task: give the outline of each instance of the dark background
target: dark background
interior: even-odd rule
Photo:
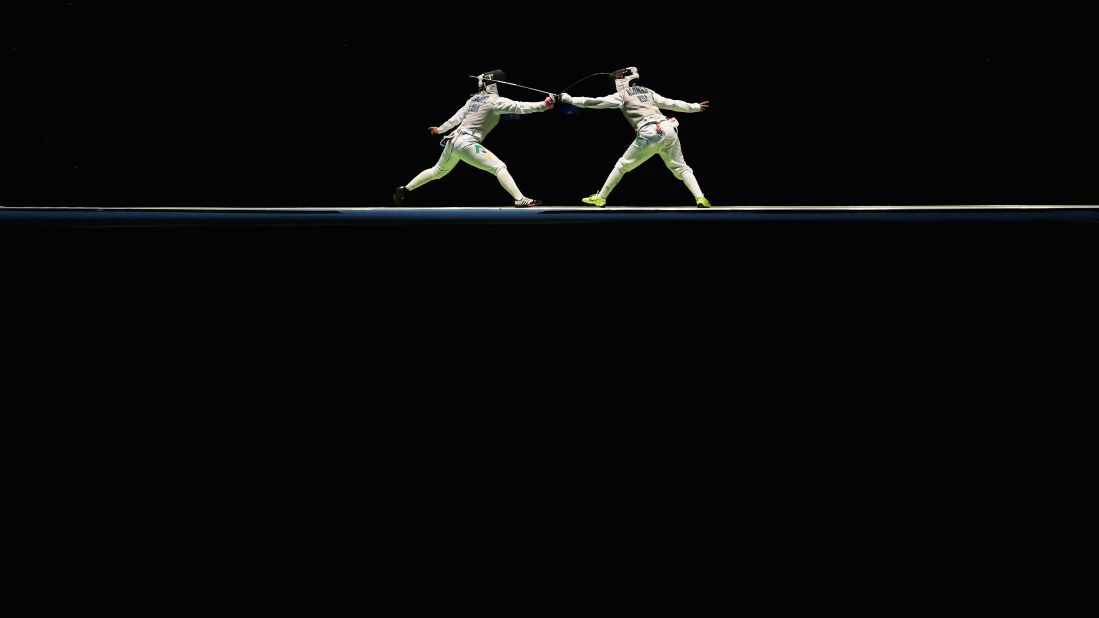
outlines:
[[[99,206],[371,206],[388,204],[390,192],[438,159],[438,140],[425,132],[453,114],[473,89],[468,74],[503,67],[514,81],[555,90],[587,74],[636,64],[648,85],[670,98],[712,101],[712,111],[680,116],[685,154],[715,204],[1097,203],[1091,19],[1053,11],[1008,14],[1005,9],[806,7],[774,3],[724,6],[720,17],[706,5],[478,4],[385,6],[366,3],[153,2],[147,4],[73,1],[4,4],[0,21],[0,152],[3,158],[0,204]],[[6,356],[52,382],[38,393],[91,393],[55,380],[61,367],[100,367],[118,374],[94,386],[97,393],[163,384],[147,402],[171,401],[204,385],[237,384],[281,398],[296,387],[302,401],[354,384],[351,400],[373,412],[377,385],[398,384],[405,400],[432,394],[479,402],[506,385],[528,392],[495,400],[511,409],[529,409],[564,382],[604,389],[603,398],[571,398],[550,410],[593,401],[599,410],[613,409],[632,393],[671,411],[692,395],[716,411],[747,402],[740,385],[764,383],[773,402],[796,394],[848,405],[851,392],[870,393],[881,383],[899,405],[936,385],[970,378],[982,351],[1007,363],[1034,326],[1033,342],[1078,342],[1091,325],[1084,301],[1096,264],[1094,233],[1034,233],[1031,226],[926,226],[706,224],[550,226],[157,229],[5,231],[0,247],[11,331],[31,344]],[[549,112],[502,123],[487,140],[528,195],[567,205],[596,190],[633,135],[619,112],[586,110],[572,117]],[[419,206],[511,203],[490,175],[462,166],[412,195]],[[612,204],[691,204],[687,190],[655,159],[622,180]],[[830,368],[845,374],[815,389],[787,376]],[[418,379],[463,368],[481,371],[476,380],[440,385]],[[1030,367],[1064,357],[1041,349],[1015,367]],[[185,370],[146,382],[133,376],[180,365]],[[578,96],[608,93],[594,80],[572,90]],[[979,391],[998,389],[996,381],[967,381]],[[242,370],[267,374],[238,382]]]
[[[531,6],[375,7],[361,3],[98,3],[75,1],[9,5],[4,10],[4,107],[0,130],[6,167],[0,202],[8,205],[387,206],[391,191],[437,160],[439,140],[425,133],[457,111],[474,87],[467,75],[502,67],[513,81],[555,91],[589,73],[637,65],[646,85],[667,97],[712,103],[711,112],[679,116],[685,156],[714,204],[821,204],[1096,203],[1099,187],[1094,181],[1095,99],[1089,92],[1095,58],[1080,16],[1053,11],[1008,13],[1005,9],[806,7],[772,4],[722,7],[661,5],[604,6],[565,2]],[[552,204],[571,204],[597,190],[633,135],[619,112],[586,110],[572,116],[554,112],[504,121],[485,142],[506,162],[524,193]],[[462,164],[451,175],[412,194],[414,206],[503,205],[511,200],[491,176]],[[688,190],[655,158],[622,180],[611,204],[690,205]],[[574,95],[608,94],[606,78],[594,78],[572,89]],[[506,96],[535,101],[539,95],[512,90]]]

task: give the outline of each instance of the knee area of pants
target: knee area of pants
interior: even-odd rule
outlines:
[[[502,172],[508,169],[506,165],[499,165],[501,166],[495,168],[492,170],[495,176]]]

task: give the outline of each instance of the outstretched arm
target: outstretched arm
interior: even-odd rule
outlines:
[[[494,108],[496,114],[526,114],[545,111],[552,107],[552,98],[537,102],[520,102],[502,97],[497,97]]]
[[[658,108],[687,113],[691,113],[705,111],[709,106],[709,102],[705,101],[698,103],[689,103],[679,100],[666,98],[652,91],[653,102]]]
[[[621,107],[624,102],[624,98],[621,94],[617,93],[604,97],[573,97],[565,93],[561,93],[561,101],[568,104],[583,108],[606,109],[616,109]]]

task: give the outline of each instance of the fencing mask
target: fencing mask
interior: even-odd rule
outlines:
[[[611,73],[611,79],[617,92],[621,93],[630,86],[635,84],[639,79],[638,69],[635,67],[630,67],[618,70]]]
[[[478,84],[478,91],[484,91],[490,94],[500,95],[499,86],[494,80],[507,80],[506,75],[503,70],[496,69],[477,76]]]

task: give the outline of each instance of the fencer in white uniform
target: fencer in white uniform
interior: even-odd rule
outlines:
[[[582,199],[582,202],[600,207],[605,206],[608,196],[626,173],[633,170],[654,155],[659,154],[676,178],[682,180],[695,198],[697,206],[707,208],[711,206],[699,186],[692,169],[685,162],[678,134],[678,120],[670,119],[659,113],[661,109],[690,113],[704,111],[709,108],[709,102],[692,103],[666,98],[638,84],[639,75],[636,67],[630,67],[611,73],[616,90],[614,94],[604,97],[573,97],[566,93],[561,93],[561,101],[581,108],[609,109],[620,108],[627,120],[637,133],[634,141],[619,160],[598,193]]]
[[[477,168],[494,174],[505,190],[512,196],[516,207],[539,206],[541,201],[524,196],[508,171],[506,164],[481,144],[500,121],[500,114],[526,114],[545,111],[553,107],[554,100],[551,96],[539,102],[519,102],[500,96],[497,81],[507,78],[501,69],[478,75],[478,93],[474,95],[449,119],[440,126],[428,128],[431,134],[444,134],[453,129],[441,142],[443,151],[437,163],[419,174],[405,186],[397,187],[393,194],[394,205],[403,205],[408,192],[412,191],[426,183],[446,176],[461,160]]]

